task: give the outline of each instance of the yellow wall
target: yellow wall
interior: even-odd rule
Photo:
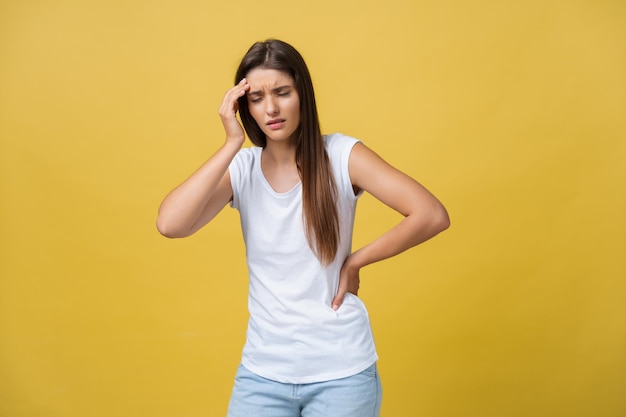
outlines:
[[[224,139],[216,111],[242,54],[253,41],[275,36],[293,43],[307,59],[316,85],[324,132],[341,131],[361,138],[384,157],[425,184],[448,205],[453,227],[438,239],[393,259],[362,271],[362,296],[370,308],[385,390],[383,416],[568,416],[626,416],[626,265],[624,260],[626,195],[626,4],[622,1],[308,1],[257,2],[56,0],[34,1],[1,0],[0,17],[0,417],[223,416],[225,411],[246,325],[246,269],[236,211],[228,210],[196,236],[174,242],[158,236],[153,223],[161,197],[200,164]],[[399,218],[366,196],[360,204],[355,245],[364,244]]]

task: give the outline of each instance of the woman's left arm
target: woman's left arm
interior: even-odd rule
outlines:
[[[369,193],[386,205],[398,212],[405,217],[399,223],[375,240],[354,252],[347,258],[342,268],[338,292],[333,301],[332,305],[335,310],[342,304],[346,291],[356,295],[359,287],[359,271],[362,267],[398,254],[431,238],[449,227],[450,221],[446,210],[439,200],[424,187],[407,175],[390,165],[362,143],[357,143],[352,150],[349,162],[349,172],[353,186]]]

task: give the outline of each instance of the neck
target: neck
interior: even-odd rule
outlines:
[[[300,181],[300,177],[296,162],[296,147],[293,141],[285,142],[280,142],[268,141],[261,155],[261,167],[263,174],[270,185],[276,192],[286,192],[294,188],[296,184]]]
[[[267,161],[280,166],[291,165],[295,164],[296,148],[295,141],[277,142],[268,140],[263,151]]]

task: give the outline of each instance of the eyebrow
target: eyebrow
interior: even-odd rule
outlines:
[[[277,93],[285,89],[293,88],[293,86],[289,85],[284,85],[275,88],[270,91]],[[251,96],[254,95],[259,96],[263,94],[264,93],[260,90],[256,90],[258,91],[252,91],[247,94]]]

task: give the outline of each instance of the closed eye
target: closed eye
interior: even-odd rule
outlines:
[[[292,86],[284,85],[286,86],[281,86],[273,89],[272,92],[275,95],[279,97],[287,97],[291,94],[292,90]],[[252,103],[258,103],[263,100],[264,93],[259,90],[257,91],[253,91],[248,93],[249,101]]]

